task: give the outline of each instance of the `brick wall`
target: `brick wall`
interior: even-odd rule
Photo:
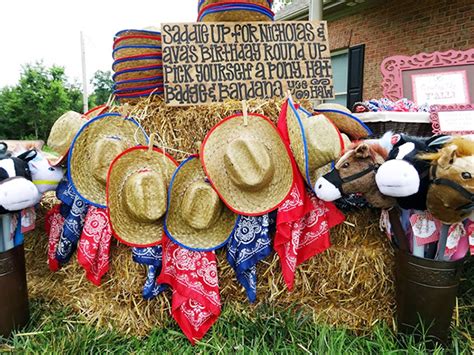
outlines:
[[[384,58],[394,55],[412,55],[423,52],[445,51],[451,49],[462,50],[474,47],[474,0],[455,0],[449,1],[439,0],[385,0],[382,5],[377,5],[360,13],[329,22],[329,32],[331,51],[359,44],[365,44],[364,92],[363,99],[378,98],[382,97],[380,64]]]

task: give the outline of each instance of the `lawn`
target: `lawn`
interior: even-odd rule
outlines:
[[[251,354],[282,353],[357,354],[366,353],[375,354],[428,353],[427,344],[424,340],[416,342],[413,336],[396,336],[387,325],[376,325],[370,334],[358,337],[348,330],[332,328],[314,322],[312,317],[295,307],[291,309],[280,309],[276,306],[264,305],[258,307],[256,312],[236,312],[225,306],[222,316],[202,341],[192,347],[171,318],[164,329],[156,329],[145,338],[121,335],[112,329],[97,328],[86,323],[83,318],[69,310],[38,300],[33,300],[31,305],[32,313],[32,321],[28,327],[15,335],[0,346],[0,352],[27,353],[71,353],[75,354],[90,353],[98,354],[111,353],[174,353],[185,354],[197,352],[202,353],[240,353]],[[435,348],[433,353],[473,354],[473,337],[474,332],[474,263],[472,257],[465,269],[460,290],[459,313],[452,331],[452,345],[447,349]]]

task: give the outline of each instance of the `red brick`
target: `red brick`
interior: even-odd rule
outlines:
[[[366,44],[364,79],[364,99],[377,98],[382,97],[380,65],[384,58],[393,55],[412,55],[422,52],[445,51],[451,49],[462,50],[474,47],[474,8],[472,0],[461,0],[443,1],[423,0],[418,1],[408,0],[386,1],[363,12],[329,22],[330,43],[331,51],[362,43]]]

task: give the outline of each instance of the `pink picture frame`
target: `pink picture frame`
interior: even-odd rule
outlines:
[[[467,104],[465,105],[432,105],[430,108],[430,118],[432,125],[432,130],[433,134],[452,134],[461,135],[474,134],[474,104]]]
[[[411,75],[412,93],[413,101],[419,104],[426,103],[430,105],[435,104],[442,104],[446,105],[453,104],[468,104],[471,102],[470,97],[466,70],[461,70],[457,71],[447,71],[423,74],[417,74]]]
[[[416,75],[428,73],[450,72],[468,69],[466,81],[468,88],[471,92],[470,99],[472,99],[472,85],[474,85],[472,74],[474,71],[474,48],[462,51],[452,50],[444,52],[421,53],[411,56],[398,55],[385,58],[381,63],[382,83],[383,96],[394,101],[412,95],[407,95],[407,87],[403,85],[404,74],[414,73],[411,75]],[[408,90],[411,91],[411,86]]]

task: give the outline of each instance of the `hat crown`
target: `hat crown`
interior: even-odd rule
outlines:
[[[224,155],[224,163],[229,177],[233,184],[245,190],[252,191],[256,191],[269,184],[272,179],[274,172],[274,165],[271,157],[264,144],[256,140],[244,138],[238,138],[229,144]]]
[[[181,209],[181,213],[183,218],[187,224],[196,229],[201,230],[210,228],[217,220],[221,214],[223,206],[218,195],[209,183],[202,181],[195,181],[186,190],[180,205]]]
[[[330,122],[328,118],[323,115],[316,115],[302,119],[305,132],[305,136],[308,147],[308,153],[318,155],[313,157],[309,156],[310,169],[316,169],[321,167],[338,158],[341,152],[341,143],[338,131]]]
[[[135,172],[128,177],[124,187],[123,202],[129,214],[135,219],[140,222],[152,222],[157,220],[165,214],[166,210],[167,193],[166,186],[163,180],[162,175],[155,171],[147,169]]]
[[[68,150],[72,142],[74,137],[83,125],[87,120],[85,117],[78,113],[73,111],[68,111],[56,120],[51,129],[50,133],[48,137],[47,144],[49,148],[58,153],[63,154]]]
[[[93,147],[91,152],[92,160],[93,174],[94,178],[104,185],[106,184],[108,170],[110,165],[115,157],[119,155],[125,148],[124,143],[119,137],[113,136],[106,136],[98,139]]]
[[[316,110],[335,110],[350,114],[351,112],[348,108],[340,104],[336,103],[323,103],[316,106]]]

